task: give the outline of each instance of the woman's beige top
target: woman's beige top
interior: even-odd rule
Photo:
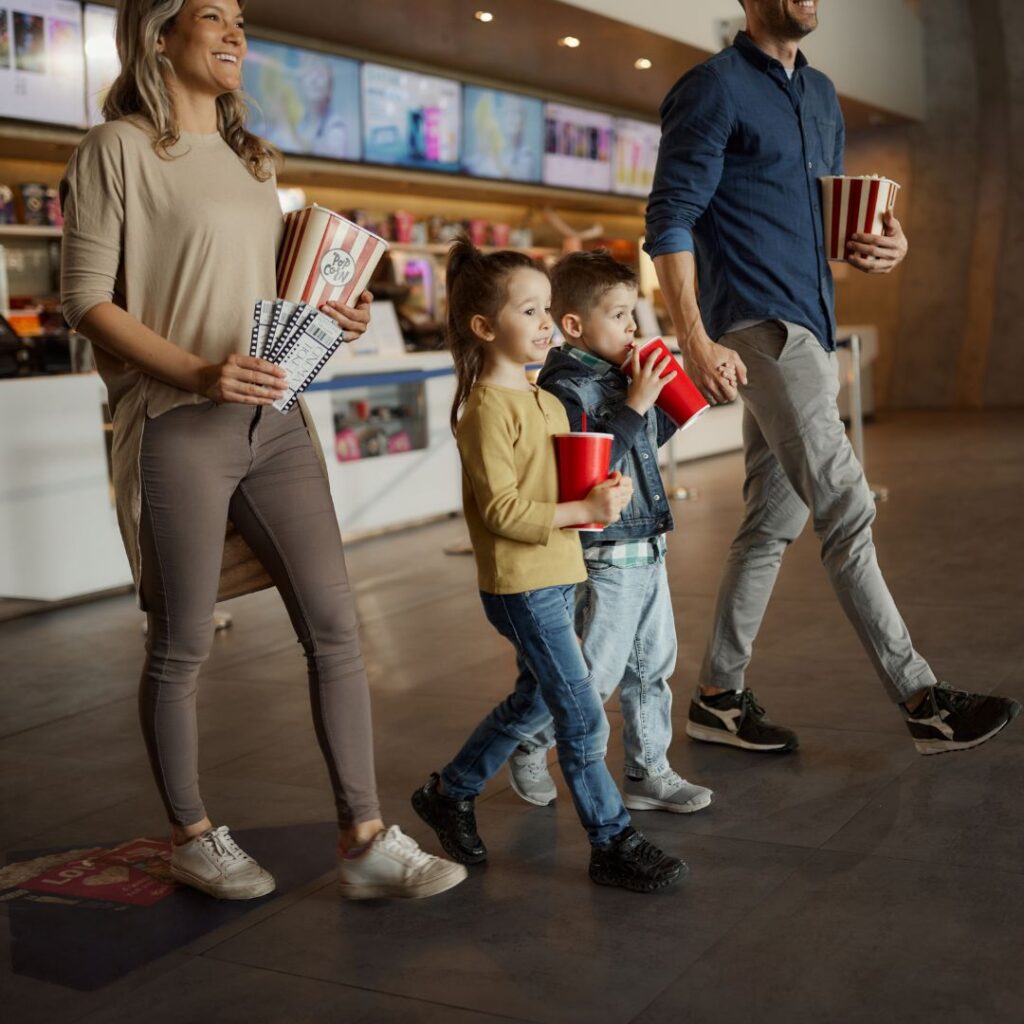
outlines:
[[[167,158],[156,153],[145,121],[132,117],[102,124],[88,132],[71,158],[60,186],[64,217],[61,287],[64,316],[74,329],[94,306],[112,301],[170,342],[215,364],[233,353],[247,354],[254,302],[276,296],[275,257],[283,222],[273,177],[259,183],[219,134],[184,133]],[[140,577],[138,527],[141,510],[139,456],[145,421],[179,406],[206,400],[154,379],[96,347],[96,365],[107,386],[113,419],[113,473],[119,523],[137,588]],[[268,584],[250,575],[255,560],[236,536],[225,552],[225,568],[233,567],[235,583],[222,579],[221,597]],[[238,577],[250,579],[239,588]]]
[[[521,390],[480,383],[471,392],[457,429],[457,441],[462,464],[464,512],[476,559],[480,590],[494,594],[513,594],[541,588],[582,582],[587,576],[578,534],[553,528],[558,492],[558,477],[553,435],[570,431],[566,413],[559,399],[537,388]]]

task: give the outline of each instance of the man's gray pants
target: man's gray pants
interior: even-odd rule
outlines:
[[[723,336],[719,343],[737,352],[747,367],[748,385],[741,388],[746,476],[744,485],[745,517],[730,549],[720,587],[712,630],[700,675],[701,685],[737,690],[744,688],[744,674],[787,546],[799,536],[811,511],[824,567],[841,604],[892,699],[900,702],[937,680],[929,666],[917,652],[878,567],[871,531],[876,508],[862,469],[849,442],[837,409],[838,379],[835,354],[826,352],[808,328],[779,321],[767,321]]]

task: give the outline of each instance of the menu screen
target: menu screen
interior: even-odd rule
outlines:
[[[120,61],[117,53],[115,33],[116,12],[113,8],[96,4],[86,4],[84,10],[85,63],[86,79],[86,96],[88,123],[93,126],[102,122],[102,106],[107,93],[120,71]]]
[[[526,182],[539,182],[541,178],[544,123],[543,102],[539,99],[467,84],[463,89],[463,170],[474,176]]]
[[[244,87],[250,98],[250,129],[285,152],[356,161],[361,157],[359,86],[359,65],[357,61],[306,49],[250,38],[243,68]]]
[[[607,192],[611,190],[612,117],[598,112],[551,103],[545,105],[545,150],[543,164],[543,182],[548,185]]]
[[[620,118],[614,124],[615,134],[613,172],[613,191],[622,194],[647,197],[650,193],[656,165],[660,140],[660,126],[652,123]]]
[[[459,171],[460,137],[460,82],[374,64],[362,65],[362,84],[364,159],[371,162],[450,171]]]
[[[35,121],[80,126],[85,120],[82,15],[81,5],[75,0],[0,0],[0,115]]]

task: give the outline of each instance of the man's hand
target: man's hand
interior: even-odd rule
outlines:
[[[865,273],[884,274],[891,272],[906,256],[908,249],[908,243],[900,223],[889,209],[884,215],[884,235],[872,235],[860,233],[852,235],[847,245],[847,257],[850,264]]]
[[[706,342],[689,344],[683,354],[684,367],[691,379],[712,405],[727,403],[737,399],[738,385],[747,385],[747,373],[745,365],[739,355],[729,348],[708,340]]]

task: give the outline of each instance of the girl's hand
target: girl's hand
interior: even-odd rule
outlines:
[[[343,341],[348,342],[355,340],[365,332],[370,323],[373,294],[367,289],[361,295],[358,302],[354,307],[331,301],[324,303],[319,310],[334,319],[347,333],[343,335]]]
[[[235,403],[255,405],[269,405],[287,393],[284,369],[263,359],[232,353],[224,362],[216,364],[208,364],[199,370],[196,392],[218,404],[225,403]]]
[[[631,355],[631,379],[627,393],[626,404],[640,415],[644,415],[654,406],[664,387],[677,377],[677,372],[673,371],[665,376],[661,376],[670,364],[672,356],[666,355],[659,359],[652,353],[641,367],[639,346],[634,346]]]
[[[633,493],[633,480],[616,471],[608,479],[595,486],[584,501],[590,512],[588,520],[609,524],[616,522],[620,517],[621,511],[631,500]]]

